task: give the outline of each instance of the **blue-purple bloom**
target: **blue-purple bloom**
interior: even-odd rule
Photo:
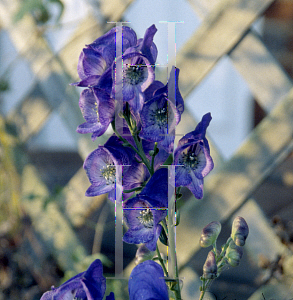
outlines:
[[[151,260],[147,260],[139,264],[132,270],[129,281],[129,292],[130,300],[167,300],[169,299],[167,286],[164,280],[164,273],[162,267],[157,263]]]
[[[92,88],[83,90],[80,96],[79,105],[84,118],[86,122],[78,126],[77,131],[79,133],[92,133],[92,140],[94,140],[98,137],[105,133],[110,123],[113,121],[115,112],[115,103],[114,99],[110,98],[110,95],[103,90],[99,88]]]
[[[119,93],[123,95],[123,101],[129,103],[131,110],[135,115],[140,112],[144,103],[145,99],[143,93],[147,88],[153,81],[155,77],[154,69],[150,64],[146,57],[141,54],[136,52],[132,52],[124,55],[121,57],[117,58],[117,64],[121,64],[123,58],[123,75],[121,78],[117,77],[116,82],[112,88],[112,97]],[[113,83],[115,82],[114,80],[116,68],[116,63],[113,66]]]
[[[127,48],[131,47],[136,46],[137,42],[137,37],[135,32],[130,27],[126,26],[121,27],[113,28],[105,34],[97,39],[92,43],[86,46],[81,53],[79,58],[77,70],[81,81],[74,85],[85,87],[94,86],[98,85],[100,80],[102,76],[106,73],[110,74],[110,80],[111,78],[111,73],[106,72],[110,70],[115,59],[116,45],[116,30],[122,30],[123,37],[122,44],[122,51],[126,51]]]
[[[181,116],[184,110],[184,103],[178,87],[178,83],[179,69],[173,67],[171,71],[169,81],[165,86],[161,86],[161,82],[156,81],[146,92],[148,96],[156,86],[159,88],[153,92],[153,97],[144,104],[141,114],[141,119],[142,129],[140,133],[140,137],[149,141],[158,142],[162,148],[169,153],[173,152],[175,133],[175,127],[180,122]]]
[[[124,242],[138,244],[145,243],[148,249],[155,252],[157,241],[161,233],[162,227],[159,223],[167,216],[168,194],[168,171],[165,167],[156,171],[140,194],[128,200],[124,204],[124,210],[123,208],[124,215],[128,229],[123,238]]]
[[[106,288],[106,280],[103,276],[103,269],[101,261],[97,259],[92,263],[86,271],[79,274],[70,279],[64,283],[58,288],[52,287],[52,290],[47,292],[42,295],[41,300],[52,300],[54,299],[59,300],[63,299],[70,300],[78,299],[83,300],[102,300],[104,296]],[[114,299],[113,293],[111,293],[109,299]]]
[[[207,112],[203,117],[201,121],[193,131],[187,134],[182,138],[181,138],[175,151],[173,165],[175,165],[175,186],[187,186],[198,200],[203,198],[203,184],[204,178],[214,167],[213,161],[210,155],[210,151],[208,142],[205,136],[207,128],[211,120],[211,114]],[[172,175],[174,177],[174,171]]]
[[[109,200],[121,202],[122,198],[122,172],[118,171],[118,166],[125,166],[123,171],[127,171],[126,168],[131,165],[134,155],[133,151],[129,148],[122,146],[122,142],[115,136],[112,136],[106,143],[104,146],[100,146],[89,155],[84,162],[84,168],[91,184],[91,185],[86,192],[86,196],[92,197],[107,193]]]
[[[176,109],[172,102],[170,102],[165,94],[160,95],[155,97],[144,104],[141,114],[141,119],[142,129],[139,135],[140,137],[149,141],[157,142],[161,142],[160,145],[169,153],[173,152],[173,146],[175,135],[175,127],[179,121],[179,114]]]
[[[138,40],[136,45],[127,49],[122,56],[117,58],[117,62],[113,64],[112,80],[114,84],[112,88],[112,96],[113,98],[115,93],[122,93],[124,102],[128,101],[132,112],[137,118],[144,104],[145,98],[143,93],[154,80],[155,76],[155,69],[154,65],[157,57],[157,48],[153,41],[153,38],[157,30],[154,24],[146,30],[144,38]],[[116,73],[116,64],[122,64],[123,60],[123,74],[120,79]]]

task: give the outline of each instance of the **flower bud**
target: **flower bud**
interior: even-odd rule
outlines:
[[[212,251],[211,250],[208,254],[207,258],[203,267],[203,277],[206,279],[213,279],[217,277],[217,266],[214,252]]]
[[[146,244],[142,244],[137,250],[136,254],[136,258],[135,263],[137,265],[147,260],[151,260],[154,257],[155,251],[151,251],[144,245]]]
[[[207,247],[211,246],[216,240],[221,230],[221,225],[219,222],[215,221],[214,221],[210,223],[203,228],[200,240],[200,246],[204,248]]]
[[[242,257],[243,253],[243,248],[240,248],[242,247],[236,245],[233,241],[231,241],[228,248],[227,248],[225,256],[226,257],[229,264],[233,267],[234,267],[238,266]]]
[[[239,216],[235,218],[232,225],[232,231],[231,236],[233,240],[237,246],[244,246],[245,242],[246,239],[249,233],[249,229],[247,224],[244,218],[243,218]]]

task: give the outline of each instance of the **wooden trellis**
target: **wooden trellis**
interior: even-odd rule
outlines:
[[[293,87],[292,82],[251,27],[252,23],[272,4],[274,0],[222,0],[216,7],[209,5],[210,0],[200,0],[207,10],[199,15],[203,20],[199,28],[177,54],[177,65],[180,69],[180,88],[184,100],[194,90],[199,83],[213,68],[223,56],[228,55],[237,70],[244,78],[258,103],[269,114],[262,122],[248,137],[231,159],[224,161],[214,145],[211,149],[212,155],[216,162],[215,170],[205,180],[205,198],[200,202],[189,199],[180,213],[185,216],[177,230],[177,247],[179,263],[183,276],[191,278],[189,282],[196,282],[197,275],[192,271],[189,265],[190,260],[199,250],[199,245],[196,239],[200,236],[201,229],[210,221],[217,220],[224,222],[230,220],[234,214],[241,214],[247,221],[250,227],[250,235],[246,248],[251,259],[256,263],[261,252],[272,259],[278,254],[285,252],[285,247],[280,243],[261,210],[251,196],[265,178],[269,176],[288,156],[293,150]],[[55,55],[48,43],[31,18],[27,16],[17,24],[13,24],[11,20],[17,6],[17,1],[0,0],[0,25],[8,34],[20,56],[27,61],[34,79],[28,93],[23,95],[21,103],[7,116],[7,120],[13,121],[18,128],[22,142],[26,143],[29,138],[37,134],[53,111],[58,111],[71,132],[75,132],[76,128],[83,120],[78,107],[78,93],[72,88],[68,88],[68,84],[76,79],[76,69],[77,57],[83,45],[95,39],[111,28],[111,24],[107,24],[105,20],[120,20],[131,1],[116,0],[110,1],[106,0],[100,1],[99,12],[106,19],[98,21],[93,15],[89,15],[78,27],[66,45]],[[86,252],[76,237],[73,227],[82,225],[93,206],[98,207],[105,197],[85,198],[84,193],[88,186],[88,181],[82,169],[76,173],[65,188],[62,208],[55,203],[50,203],[46,212],[42,208],[42,199],[48,196],[48,191],[40,179],[34,165],[26,165],[22,177],[22,186],[23,204],[33,221],[35,228],[64,269],[73,269],[72,256],[86,257]],[[94,148],[88,136],[77,136],[80,154],[83,159]],[[192,130],[184,119],[193,118],[186,108],[185,115],[178,130],[186,132]],[[195,11],[199,13],[196,2],[189,0]],[[36,194],[40,197],[27,200],[29,194]],[[259,299],[260,291],[249,299]],[[105,138],[101,137],[97,143],[104,144]],[[187,292],[184,299],[194,299]],[[288,286],[284,285],[281,289],[289,291]],[[186,240],[195,242],[186,246]]]

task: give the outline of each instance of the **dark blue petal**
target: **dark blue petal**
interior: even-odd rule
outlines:
[[[177,68],[173,66],[171,71],[170,74],[167,85],[161,87],[155,91],[154,96],[157,96],[161,94],[166,94],[172,103],[175,104],[176,102],[176,108],[181,116],[184,110],[184,103],[183,99],[179,90],[179,72],[180,72],[179,68]],[[175,91],[175,99],[172,98],[172,97]]]
[[[164,85],[162,82],[156,80],[154,81],[153,81],[149,87],[144,91],[145,98],[145,102],[146,102],[154,97],[154,95],[156,91],[157,90],[165,86]]]
[[[191,132],[187,134],[182,138],[179,140],[177,148],[187,143],[193,142],[194,143],[205,138],[206,132],[207,127],[208,127],[210,122],[212,118],[210,113],[206,113],[202,118],[201,122],[199,122],[194,131]]]
[[[123,239],[124,242],[132,244],[137,244],[146,243],[153,239],[154,237],[154,231],[144,227],[143,227],[139,229],[130,229],[124,234]]]
[[[159,224],[156,228],[156,230],[154,232],[154,236],[150,241],[146,242],[145,241],[145,246],[151,251],[156,251],[156,248],[157,242],[162,230],[162,226]]]
[[[92,137],[93,141],[97,137],[103,134],[107,129],[110,123],[114,117],[115,103],[114,99],[110,98],[110,95],[98,88],[92,88],[90,89],[86,89],[81,93],[79,103],[80,108],[84,118],[86,122],[78,126],[77,131],[79,133],[93,133]]]
[[[114,294],[112,291],[107,297],[106,295],[106,300],[115,300]]]
[[[164,273],[161,266],[155,262],[150,260],[148,260],[138,265],[132,270],[129,281],[129,292],[130,300],[169,300],[168,293],[168,289],[164,280]]]
[[[167,207],[168,205],[168,169],[166,168],[161,168],[156,171],[144,188],[140,194],[140,198],[141,197],[145,196],[150,199],[152,206],[157,207]]]
[[[92,197],[108,193],[112,191],[115,191],[115,184],[106,185],[102,183],[103,184],[94,184],[89,187],[86,191],[85,195],[88,197]]]
[[[211,120],[211,114],[209,113],[204,115],[201,122],[197,126],[195,130],[185,135],[179,142],[177,148],[174,153],[174,158],[173,165],[175,165],[175,174],[173,170],[171,176],[174,180],[174,175],[175,177],[175,186],[187,186],[192,192],[197,199],[203,198],[203,178],[213,169],[214,165],[211,157],[207,139],[205,138],[206,130]]]
[[[87,87],[96,86],[98,84],[101,77],[101,75],[92,75],[90,76],[89,76],[78,82],[74,83],[73,83],[70,85],[82,87]]]
[[[155,64],[157,56],[157,49],[153,41],[154,36],[157,31],[157,29],[154,24],[146,30],[144,38],[139,48],[140,52],[147,57],[151,64]]]
[[[203,197],[203,179],[199,179],[194,176],[192,172],[191,173],[192,180],[191,182],[187,187],[193,194],[197,199],[202,199]]]
[[[114,27],[109,31],[105,34],[97,39],[90,45],[89,46],[96,51],[102,53],[103,56],[107,62],[107,65],[110,66],[114,60],[115,59],[116,43],[116,30],[120,30],[120,27]],[[122,51],[125,52],[127,48],[132,47],[136,45],[137,41],[136,32],[135,34],[134,30],[127,26],[122,26]]]
[[[42,296],[41,300],[47,300],[58,299],[62,300],[69,299],[73,299],[73,297],[84,300],[102,300],[105,292],[106,286],[106,281],[103,276],[103,272],[102,265],[100,260],[95,260],[90,266],[87,271],[81,273],[75,276],[63,284],[58,288],[53,288],[52,290],[47,292]]]
[[[103,58],[101,54],[97,52],[90,48],[84,48],[80,56],[78,65],[77,70],[80,78],[83,79],[87,78],[88,76],[95,75],[101,75],[106,69],[107,68],[105,59]]]

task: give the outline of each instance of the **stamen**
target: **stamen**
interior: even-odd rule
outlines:
[[[150,118],[150,119],[155,123],[161,128],[161,127],[166,126],[168,117],[167,114],[167,109],[163,107],[164,108],[159,108],[152,112],[151,111]]]
[[[145,80],[145,71],[143,67],[144,66],[136,65],[126,65],[127,67],[128,68],[124,69],[124,74],[125,72],[124,79],[125,83],[127,83],[131,85],[136,85]]]
[[[105,167],[104,165],[102,169],[100,169],[101,173],[102,176],[106,179],[106,183],[107,185],[114,184],[115,182],[116,174],[116,170],[115,166],[111,165],[109,165]]]
[[[199,160],[198,155],[192,152],[186,152],[188,153],[183,153],[181,158],[178,163],[183,165],[188,169],[195,169],[199,163]]]
[[[97,121],[100,122],[98,109],[98,105],[96,101],[95,103],[95,107],[91,109],[96,113],[97,117]]]
[[[137,217],[142,224],[143,224],[145,228],[153,228],[154,224],[153,214],[152,213],[149,207],[144,210],[140,211],[140,216]]]

